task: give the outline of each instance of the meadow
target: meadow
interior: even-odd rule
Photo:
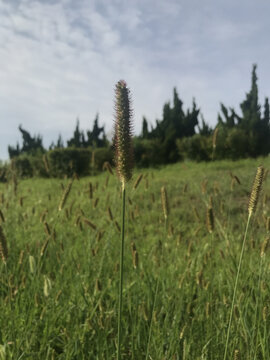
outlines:
[[[270,168],[270,158],[202,163],[183,162],[156,169],[137,170],[127,187],[122,334],[122,359],[184,360],[223,359],[234,285],[248,214],[249,195],[257,166],[262,164],[266,170]],[[0,262],[0,359],[116,359],[121,207],[121,185],[115,174],[105,171],[98,176],[74,179],[66,201],[59,207],[63,194],[71,179],[14,179],[5,184],[0,184],[1,224],[7,244],[8,256],[4,250]],[[269,279],[270,263],[267,249],[270,238],[270,184],[266,174],[256,212],[251,218],[233,311],[232,324],[228,347],[228,359],[270,359],[270,284]],[[165,219],[161,199],[161,189],[164,185],[168,198],[168,218]],[[143,178],[135,189],[135,181],[141,173]]]

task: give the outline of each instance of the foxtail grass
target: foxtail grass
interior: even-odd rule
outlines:
[[[119,299],[118,310],[118,328],[117,351],[117,359],[121,360],[122,329],[122,306],[123,284],[123,273],[124,251],[125,223],[125,210],[126,188],[126,183],[132,178],[133,159],[132,136],[131,138],[132,130],[131,122],[132,112],[130,105],[130,92],[125,81],[121,80],[116,84],[115,93],[115,130],[114,128],[115,155],[116,171],[121,183],[122,192],[121,193],[122,199],[121,222],[121,236],[120,259]]]
[[[262,184],[264,175],[264,168],[261,166],[259,166],[256,173],[250,195],[249,199],[248,208],[248,217],[245,231],[239,260],[233,293],[233,295],[230,313],[228,326],[226,340],[224,355],[223,360],[226,360],[228,350],[228,346],[230,335],[231,326],[234,307],[239,278],[243,257],[246,241],[249,226],[251,217],[255,213],[260,193],[262,188]]]

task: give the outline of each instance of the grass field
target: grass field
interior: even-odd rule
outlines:
[[[158,360],[167,359],[223,359],[235,278],[248,215],[247,204],[257,166],[262,163],[266,170],[270,167],[270,158],[232,162],[225,161],[203,164],[185,163],[137,172],[127,188],[127,208],[124,270],[122,359],[146,359],[147,348],[149,350],[148,359]],[[19,181],[16,189],[14,182],[0,184],[1,222],[8,249],[6,265],[0,260],[0,359],[114,359],[116,355],[120,233],[119,228],[121,213],[120,184],[115,175],[104,173],[99,176],[74,180],[70,193],[62,210],[58,210],[63,190],[71,180],[33,179]],[[270,359],[270,284],[269,280],[270,262],[267,250],[270,222],[270,184],[266,176],[256,212],[251,221],[237,290],[228,349],[228,359]],[[160,191],[164,185],[168,193],[169,213],[167,224],[164,219]],[[214,230],[207,222],[207,208],[212,205],[214,217]],[[135,191],[132,185],[141,172],[144,177]],[[88,190],[92,183],[93,198]]]

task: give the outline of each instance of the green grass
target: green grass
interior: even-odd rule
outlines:
[[[266,169],[270,168],[270,159],[227,161],[197,164],[188,162],[157,169],[143,170],[144,178],[136,190],[132,189],[132,181],[127,189],[125,249],[122,329],[122,359],[145,359],[148,347],[150,359],[158,360],[165,359],[223,359],[229,315],[235,279],[247,217],[248,197],[257,166],[262,163]],[[0,184],[0,191],[4,196],[4,202],[0,206],[6,220],[2,225],[8,244],[9,255],[6,267],[0,260],[0,359],[115,359],[117,350],[117,324],[120,234],[114,222],[109,219],[106,207],[110,206],[115,220],[121,225],[120,181],[110,174],[108,187],[106,181],[107,173],[96,177],[75,180],[64,208],[60,213],[58,207],[62,194],[61,181],[66,186],[70,180],[34,179],[19,181],[16,196],[12,184]],[[238,286],[228,349],[228,359],[233,359],[235,350],[239,350],[240,359],[269,359],[270,306],[269,255],[267,251],[265,257],[261,259],[261,244],[270,234],[266,231],[265,220],[270,214],[270,201],[265,198],[270,189],[269,180],[265,180],[256,214],[251,220]],[[166,233],[160,194],[161,186],[166,186],[170,209]],[[206,210],[211,195],[215,219],[215,229],[213,234],[208,233],[206,225]],[[133,267],[131,245],[134,241],[139,257],[138,268]],[[45,219],[54,235],[48,236],[40,219],[44,211],[48,211]],[[241,185],[236,184],[232,190],[230,171],[240,179]],[[89,200],[88,187],[90,180],[94,186],[94,200]],[[95,231],[83,221],[84,217],[97,226]],[[43,246],[48,238],[48,245],[44,255],[40,255]],[[23,262],[19,264],[20,250],[24,250]],[[93,203],[98,196],[99,200],[97,207],[93,210]],[[202,194],[202,182],[206,184],[206,192]],[[29,256],[35,263],[30,269]],[[23,197],[23,207],[19,204]],[[149,334],[151,324],[151,338]]]

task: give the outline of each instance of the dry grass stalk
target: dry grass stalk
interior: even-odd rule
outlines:
[[[267,306],[264,306],[262,310],[262,317],[264,322],[265,322],[267,318],[268,312]]]
[[[43,257],[45,253],[48,246],[49,240],[49,238],[47,238],[47,239],[43,245],[41,249],[40,256]]]
[[[110,220],[113,221],[114,220],[112,212],[110,207],[107,208],[108,215]]]
[[[91,182],[89,184],[89,198],[92,199],[93,199],[93,186]]]
[[[44,222],[44,228],[45,232],[49,237],[51,234],[51,230],[47,222]]]
[[[201,184],[201,190],[202,194],[205,194],[207,190],[207,187],[208,181],[206,178]]]
[[[217,138],[218,133],[219,129],[220,128],[216,127],[213,134],[213,140],[212,145],[214,149],[216,148]]]
[[[169,205],[168,200],[167,191],[164,185],[161,189],[161,199],[163,212],[165,220],[167,220],[169,213]]]
[[[260,256],[262,257],[264,256],[267,249],[269,245],[270,239],[268,236],[262,243],[261,246],[261,251]]]
[[[267,217],[266,222],[266,228],[267,232],[270,232],[270,217]]]
[[[193,206],[192,209],[193,207],[193,212],[195,217],[197,221],[200,221],[200,219],[197,208]]]
[[[8,256],[8,251],[6,238],[1,225],[0,226],[0,257],[1,257],[4,264],[6,264],[6,263]]]
[[[80,221],[81,217],[80,215],[78,216],[77,217],[75,223],[76,228],[78,226],[79,226]]]
[[[134,191],[139,185],[143,177],[143,174],[140,174],[137,178],[133,186]]]
[[[55,302],[58,302],[60,297],[62,293],[62,290],[59,290],[57,293],[55,300]]]
[[[264,168],[261,166],[259,166],[256,173],[253,184],[249,200],[248,209],[249,216],[250,216],[255,212],[258,201],[259,196],[261,191],[263,178],[264,172]]]
[[[83,220],[85,224],[92,228],[94,230],[98,229],[97,228],[95,224],[94,224],[89,220],[85,218]]]
[[[183,193],[186,193],[188,188],[188,184],[186,183],[183,188]]]
[[[145,190],[147,191],[149,187],[149,183],[148,178],[145,178],[144,182],[145,180]]]
[[[119,224],[115,219],[115,222],[114,222],[117,229],[120,234],[121,230],[121,229]]]
[[[48,173],[50,172],[48,159],[45,153],[43,156],[43,160],[45,171],[46,169],[47,174],[50,174]]]
[[[18,265],[21,266],[23,261],[24,255],[24,250],[21,250],[20,253],[19,258]]]
[[[96,292],[100,292],[102,289],[101,283],[99,279],[96,279],[95,286],[95,290]]]
[[[113,175],[113,171],[111,166],[109,162],[107,161],[105,161],[103,165],[103,170],[107,170],[111,175]]]
[[[73,179],[72,179],[67,186],[64,191],[62,195],[61,202],[60,200],[59,208],[58,208],[60,212],[62,210],[66,202],[71,190],[73,182]]]
[[[94,202],[93,206],[94,210],[97,206],[99,201],[99,198],[96,198]]]
[[[2,222],[4,223],[5,222],[5,218],[3,213],[0,208],[0,217]]]
[[[99,242],[100,242],[100,241],[102,238],[105,232],[106,231],[101,231],[99,230],[97,234],[96,241]]]
[[[208,207],[207,210],[206,218],[207,228],[210,234],[211,233],[212,233],[214,229],[214,216],[213,209],[212,207]]]

